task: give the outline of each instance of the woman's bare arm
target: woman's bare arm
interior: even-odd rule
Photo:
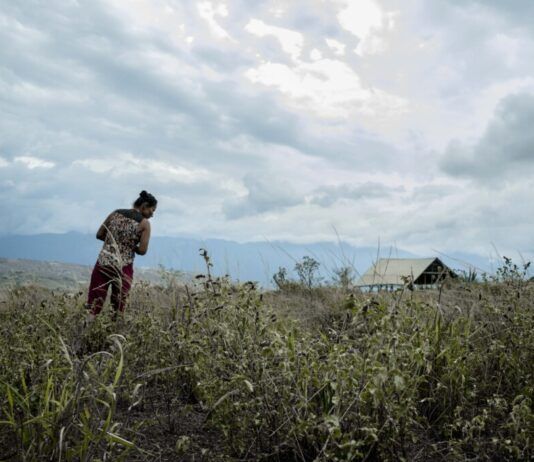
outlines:
[[[143,219],[140,224],[141,235],[139,244],[135,251],[138,255],[144,255],[147,253],[148,247],[151,231],[150,223],[147,219]]]

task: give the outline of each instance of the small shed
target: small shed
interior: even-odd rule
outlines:
[[[458,276],[438,258],[396,259],[387,258],[389,259],[380,259],[369,268],[356,284],[358,287],[369,290],[392,290],[402,287],[406,285],[410,288],[433,288],[444,279],[448,277],[454,278]]]

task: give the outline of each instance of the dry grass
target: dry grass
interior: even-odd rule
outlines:
[[[125,319],[112,323],[107,309],[90,327],[83,327],[85,294],[68,294],[25,288],[5,293],[0,306],[0,460],[284,460],[415,460],[532,460],[534,435],[534,374],[534,287],[521,277],[504,277],[480,283],[447,282],[439,291],[366,294],[334,287],[304,288],[295,284],[287,290],[260,292],[251,284],[236,285],[226,280],[206,276],[187,288],[171,278],[162,286],[134,285]]]

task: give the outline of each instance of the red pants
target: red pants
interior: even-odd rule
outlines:
[[[112,306],[115,311],[123,312],[125,307],[126,299],[132,283],[133,277],[133,264],[125,265],[122,270],[109,266],[102,266],[97,261],[92,272],[88,296],[88,307],[93,315],[99,314],[102,309],[110,284],[112,289],[111,298],[111,302]]]

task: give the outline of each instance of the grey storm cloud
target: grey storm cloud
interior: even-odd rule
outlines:
[[[269,92],[247,93],[231,80],[214,82],[208,81],[171,81],[155,73],[148,62],[124,58],[136,51],[136,38],[122,24],[106,12],[101,3],[96,2],[83,14],[72,7],[70,28],[65,27],[58,16],[47,8],[40,15],[35,12],[27,16],[25,10],[14,8],[13,14],[36,29],[43,26],[47,37],[40,43],[21,43],[18,48],[5,48],[3,52],[13,56],[1,57],[7,63],[12,62],[13,81],[21,80],[44,86],[44,90],[67,89],[79,102],[49,103],[41,108],[29,103],[25,112],[23,101],[13,100],[16,110],[29,117],[39,109],[46,114],[45,131],[68,131],[73,134],[130,149],[140,147],[139,137],[149,149],[176,150],[176,137],[189,148],[188,155],[205,157],[198,144],[205,146],[207,141],[219,140],[246,133],[262,142],[284,144],[304,151],[319,152],[318,145],[303,137],[298,117],[283,108]],[[200,46],[193,49],[194,57],[173,53],[174,58],[178,57],[193,64],[201,62],[219,70],[246,66],[251,60],[229,50]],[[173,118],[183,125],[187,123],[187,133],[172,133]],[[110,131],[107,120],[133,130]],[[149,43],[157,51],[162,51],[160,43]],[[164,134],[155,126],[172,127]],[[51,105],[58,105],[60,110],[50,113]],[[345,148],[339,143],[338,151],[342,157]],[[56,65],[51,65],[50,57],[54,57]],[[8,43],[12,37],[5,37],[4,43]],[[65,72],[69,67],[77,72]]]
[[[367,182],[360,184],[346,184],[331,186],[324,186],[316,190],[312,195],[311,202],[322,207],[330,207],[341,199],[358,200],[378,198],[384,198],[395,194],[404,192],[404,187],[393,187],[375,182]]]
[[[446,200],[449,195],[455,192],[456,188],[451,185],[442,184],[436,183],[438,184],[432,184],[421,186],[415,187],[411,195],[411,200],[417,201],[419,202],[423,201],[429,203],[436,201],[442,200]]]
[[[38,150],[41,155],[51,155],[58,161],[88,155],[105,157],[123,150],[143,151],[152,158],[159,155],[164,157],[185,156],[202,161],[209,157],[210,166],[221,162],[218,157],[208,154],[216,149],[213,143],[245,133],[266,142],[298,145],[295,116],[260,94],[248,96],[229,80],[215,85],[208,82],[172,81],[154,73],[148,62],[123,58],[136,50],[137,37],[133,36],[114,18],[105,12],[102,3],[96,2],[82,12],[73,8],[63,14],[73,18],[68,23],[51,8],[45,8],[41,13],[13,7],[8,9],[12,14],[13,32],[2,41],[14,45],[2,48],[2,61],[10,71],[1,76],[7,85],[3,127],[2,156],[12,157],[23,151]],[[28,30],[40,31],[43,40],[16,41],[16,24],[24,24]],[[34,88],[41,96],[49,92],[51,96],[41,103],[26,96],[18,97],[14,90],[21,81],[27,85],[20,90],[27,93]],[[208,61],[213,64],[217,50],[213,47],[208,57],[202,51],[194,57],[199,62]],[[218,51],[219,61],[216,68],[231,59],[226,51]],[[21,136],[21,119],[31,136]],[[55,94],[58,90],[68,99],[58,102]],[[159,52],[159,43],[148,43]],[[225,152],[226,161],[231,160],[232,153]],[[251,113],[264,115],[260,117],[250,117]],[[240,158],[241,166],[247,162]],[[178,57],[174,49],[173,58]]]
[[[450,175],[468,177],[483,180],[497,181],[506,179],[511,174],[517,177],[531,174],[534,168],[534,132],[531,127],[534,119],[534,94],[521,93],[505,97],[498,105],[493,116],[481,138],[473,146],[467,146],[459,142],[451,143],[442,160],[441,165],[444,171]]]
[[[516,26],[519,24],[526,26],[528,31],[532,32],[532,18],[534,14],[534,3],[529,0],[509,0],[505,1],[499,0],[441,0],[447,3],[455,5],[459,8],[469,6],[475,6],[483,10],[495,12],[500,16],[509,20]]]
[[[228,219],[237,219],[242,217],[255,215],[267,212],[278,211],[297,205],[303,202],[304,198],[294,191],[292,187],[289,183],[265,176],[252,175],[248,175],[243,179],[243,183],[247,190],[246,195],[238,199],[228,200],[223,207],[223,211]]]
[[[12,42],[13,46],[3,48],[2,60],[10,71],[4,80],[13,87],[20,81],[35,86],[37,92],[50,93],[50,97],[41,103],[21,98],[6,88],[8,117],[3,132],[4,155],[11,156],[22,150],[35,150],[35,143],[11,129],[24,118],[24,125],[32,127],[32,136],[39,139],[39,153],[52,156],[58,161],[86,155],[109,156],[111,151],[145,150],[149,156],[159,155],[165,157],[183,156],[216,164],[221,163],[220,157],[208,154],[218,149],[212,144],[246,134],[262,143],[287,145],[306,153],[344,162],[351,161],[357,151],[369,153],[362,161],[382,163],[394,149],[383,142],[355,133],[352,139],[330,139],[308,132],[300,117],[282,107],[272,91],[247,91],[231,80],[213,82],[209,80],[194,81],[186,77],[173,81],[155,73],[150,64],[137,56],[139,50],[167,51],[168,45],[150,36],[141,41],[121,22],[107,11],[103,2],[94,2],[81,9],[72,4],[59,16],[53,3],[45,8],[35,8],[30,11],[14,4],[6,9],[12,16],[13,30],[4,33],[4,43]],[[189,54],[173,49],[173,56],[191,65],[201,63],[220,70],[245,66],[251,60],[245,55],[240,55],[231,49],[208,47],[201,44]],[[22,24],[39,39],[17,41],[17,24]],[[247,162],[241,154],[234,154],[242,165]],[[225,153],[225,161],[229,161],[233,153]],[[54,141],[61,138],[60,146]]]
[[[0,233],[92,231],[112,207],[129,206],[142,188],[154,193],[160,201],[155,233],[207,235],[245,240],[261,234],[298,240],[328,235],[333,223],[345,222],[353,238],[374,241],[378,232],[409,239],[423,214],[434,241],[446,240],[445,223],[456,223],[458,233],[475,243],[503,207],[519,222],[507,203],[525,195],[526,181],[488,200],[480,183],[461,181],[464,177],[482,179],[522,177],[531,170],[529,121],[534,115],[532,98],[526,93],[503,99],[481,139],[469,145],[464,127],[474,123],[468,111],[498,87],[503,95],[516,91],[515,83],[532,74],[526,25],[533,8],[530,3],[471,0],[408,0],[401,8],[396,0],[375,0],[385,14],[381,30],[369,29],[368,43],[385,43],[364,57],[354,51],[363,39],[342,26],[338,17],[344,2],[203,1],[214,13],[212,23],[200,14],[199,3],[174,0],[127,2],[51,0],[47,2],[1,2],[0,15],[0,193],[11,201],[4,215]],[[457,217],[459,186],[466,188],[471,204]],[[268,33],[254,33],[248,26],[252,20],[271,29]],[[460,132],[444,160],[435,154]],[[406,133],[417,132],[420,143],[415,153]],[[325,38],[335,39],[341,48],[328,46]],[[478,216],[478,224],[461,216]],[[482,107],[493,107],[498,96]],[[516,52],[517,59],[501,64]],[[479,216],[472,210],[490,210]],[[523,233],[516,242],[528,242]]]

